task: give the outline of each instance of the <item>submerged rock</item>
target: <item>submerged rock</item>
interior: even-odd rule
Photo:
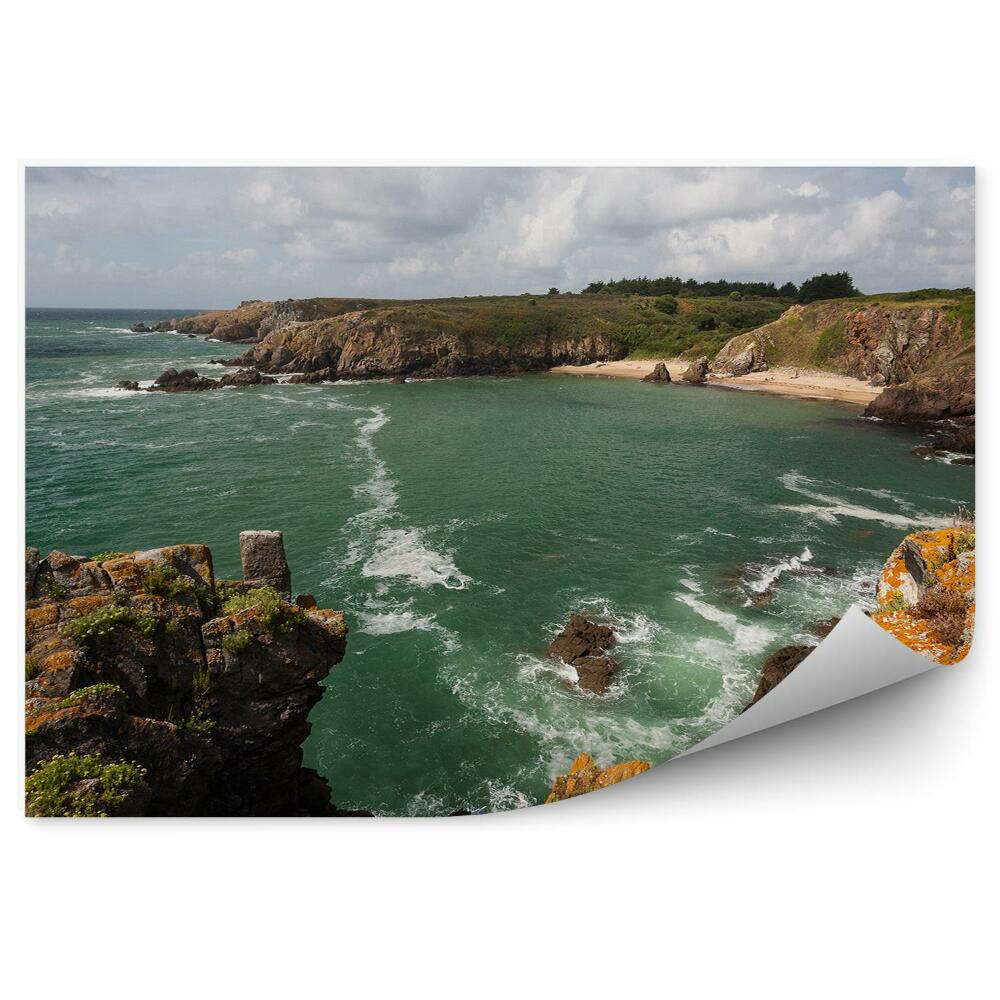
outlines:
[[[583,614],[572,614],[568,624],[550,644],[547,653],[574,667],[577,673],[579,686],[596,694],[605,693],[620,665],[613,657],[602,655],[617,642],[613,628],[605,625],[598,625],[588,620]]]
[[[581,753],[575,760],[567,773],[556,777],[549,794],[546,799],[546,803],[557,802],[615,784],[649,770],[651,765],[646,761],[637,759],[616,764],[601,769],[587,753]]]
[[[658,362],[655,366],[653,371],[645,376],[641,381],[645,382],[666,384],[671,382],[671,377],[668,369],[664,362]]]

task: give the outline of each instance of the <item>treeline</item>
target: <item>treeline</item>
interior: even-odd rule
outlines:
[[[654,297],[666,295],[688,297],[783,298],[805,303],[823,299],[852,297],[860,294],[847,271],[832,274],[822,273],[805,280],[801,287],[790,281],[779,287],[773,282],[748,282],[721,280],[700,282],[696,280],[669,276],[657,278],[642,277],[592,282],[583,290],[583,294],[634,294]]]
[[[656,278],[644,277],[592,282],[583,290],[583,294],[594,294],[603,292],[607,294],[635,294],[647,296],[671,295],[689,297],[725,297],[737,292],[741,296],[769,298],[796,298],[799,290],[794,283],[788,282],[779,288],[772,282],[747,282],[720,280],[703,282],[671,276]]]

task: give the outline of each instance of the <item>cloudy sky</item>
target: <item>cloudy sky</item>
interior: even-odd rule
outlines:
[[[863,292],[974,285],[974,177],[972,169],[918,168],[59,168],[28,168],[26,180],[26,272],[28,305],[189,308],[226,307],[245,299],[340,295],[404,297],[543,291],[551,286],[577,291],[593,280],[635,275],[800,281],[816,272],[848,269]]]

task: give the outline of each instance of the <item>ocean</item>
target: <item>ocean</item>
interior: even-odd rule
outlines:
[[[219,375],[211,360],[243,349],[171,333],[131,334],[127,327],[183,312],[30,309],[27,314],[26,543],[81,554],[196,541],[211,546],[218,576],[239,576],[238,533],[247,528],[283,530],[296,593],[312,593],[321,606],[346,610],[350,632],[346,658],[331,671],[305,747],[305,762],[329,778],[338,807],[398,816],[516,808],[542,802],[553,777],[584,750],[603,764],[637,757],[661,763],[714,732],[750,700],[763,658],[782,644],[817,642],[811,628],[855,603],[870,606],[877,570],[904,533],[943,521],[974,498],[974,470],[913,457],[918,433],[859,419],[860,407],[731,390],[548,375],[415,382],[272,386],[191,394],[128,393],[113,388],[120,379],[151,380],[168,366]],[[607,695],[593,696],[572,684],[573,670],[544,656],[545,646],[575,610],[617,626],[622,669]]]

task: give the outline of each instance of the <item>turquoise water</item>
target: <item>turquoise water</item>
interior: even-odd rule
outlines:
[[[168,315],[30,310],[27,334],[27,542],[78,553],[186,542],[210,544],[219,575],[239,575],[237,532],[247,528],[283,529],[296,592],[311,592],[321,605],[346,609],[351,630],[347,658],[331,672],[305,748],[306,761],[329,777],[338,806],[394,814],[431,814],[516,807],[541,801],[551,780],[582,750],[604,763],[636,756],[661,762],[714,731],[748,701],[766,652],[792,641],[814,641],[809,627],[870,595],[878,566],[904,533],[973,501],[973,470],[913,458],[914,434],[858,420],[859,408],[732,391],[553,376],[423,382],[284,386],[194,394],[130,394],[111,389],[120,378],[151,379],[169,364],[217,374],[209,360],[234,348],[170,334],[132,335],[127,325]],[[576,609],[619,626],[622,669],[615,687],[602,698],[578,691],[565,667],[543,658],[544,645]],[[777,574],[774,600],[760,609],[747,604]]]

